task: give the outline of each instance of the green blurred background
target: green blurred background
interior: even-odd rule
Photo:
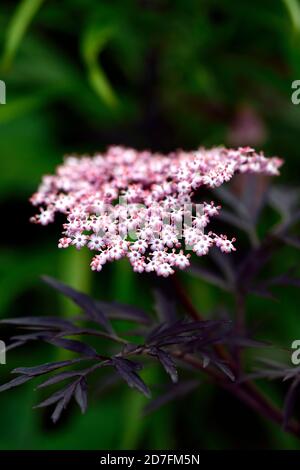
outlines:
[[[86,292],[92,292],[100,298],[121,300],[152,310],[153,301],[147,285],[122,261],[107,267],[99,274],[90,274],[89,265],[90,253],[69,249],[63,252],[56,249],[61,225],[57,224],[46,229],[30,225],[28,219],[34,213],[27,200],[35,190],[43,173],[51,173],[66,153],[94,153],[114,144],[165,151],[180,147],[192,149],[200,145],[250,145],[286,159],[281,182],[299,183],[299,160],[300,107],[291,103],[291,82],[300,78],[300,3],[295,0],[115,0],[1,0],[0,13],[1,79],[7,83],[7,104],[0,106],[0,201],[2,214],[0,280],[0,317],[23,315],[71,315],[77,310],[40,282],[40,274],[52,275]],[[201,448],[300,448],[298,443],[279,429],[256,416],[231,397],[204,382],[191,396],[145,417],[140,416],[146,400],[124,386],[100,396],[95,394],[85,417],[75,408],[56,426],[51,425],[48,414],[30,409],[40,397],[31,384],[0,396],[1,424],[0,449],[101,449],[148,448],[152,449]],[[280,302],[275,304],[260,300],[250,301],[249,320],[257,319],[268,312],[263,336],[287,348],[300,333],[299,318],[300,301],[296,290],[286,288],[280,291]],[[1,382],[8,379],[9,370],[18,365],[32,365],[58,358],[61,353],[50,348],[34,345],[9,354],[7,367],[1,366]],[[221,292],[186,275],[183,279],[191,291],[194,302],[207,315],[218,305],[225,302]],[[287,249],[274,265],[274,273],[282,271],[300,256]],[[146,371],[145,379],[155,383],[165,379],[160,370],[153,368]],[[280,404],[282,398],[281,388],[269,391]]]

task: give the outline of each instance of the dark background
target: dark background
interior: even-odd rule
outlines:
[[[300,78],[300,3],[296,0],[197,0],[74,0],[54,1],[32,0],[14,1],[2,0],[0,10],[0,45],[2,51],[0,77],[7,84],[7,105],[0,105],[0,204],[2,220],[0,257],[0,317],[23,315],[71,315],[77,310],[42,284],[39,278],[42,273],[52,275],[86,292],[92,292],[101,298],[122,300],[151,310],[153,301],[147,285],[122,261],[106,267],[101,274],[91,274],[89,267],[90,253],[69,249],[63,252],[56,249],[60,223],[46,229],[28,224],[29,217],[34,213],[27,200],[36,189],[42,174],[51,173],[66,153],[95,153],[114,143],[165,152],[180,147],[187,149],[223,144],[231,146],[249,145],[286,159],[280,183],[299,184],[299,151],[300,107],[291,103],[291,82]],[[0,396],[1,424],[0,449],[40,449],[209,448],[298,448],[299,444],[281,430],[259,418],[235,400],[208,384],[203,384],[191,396],[143,418],[140,414],[146,400],[125,386],[103,396],[94,396],[87,414],[82,417],[77,409],[72,409],[57,427],[52,425],[47,414],[31,409],[41,396],[29,385]],[[300,335],[299,316],[300,301],[297,290],[284,289],[276,305],[254,299],[250,306],[249,320],[266,315],[263,336],[287,348]],[[8,367],[1,366],[1,382],[6,380],[10,369],[19,365],[32,365],[60,358],[61,353],[49,348],[34,345],[8,355]],[[198,308],[208,315],[216,306],[225,302],[220,291],[187,275],[184,279]],[[287,250],[274,266],[274,273],[291,261],[299,263],[293,250]],[[154,368],[146,372],[148,381],[160,382],[160,372]],[[276,401],[282,402],[281,387],[270,392]]]

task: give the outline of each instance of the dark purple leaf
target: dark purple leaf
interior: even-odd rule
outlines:
[[[284,382],[285,380],[289,380],[299,375],[300,367],[294,367],[296,366],[291,367],[283,363],[278,362],[267,358],[257,358],[258,361],[262,363],[266,367],[262,369],[258,369],[252,374],[253,378],[267,378],[273,380],[273,379],[282,378]]]
[[[51,377],[37,386],[38,389],[53,385],[70,378],[77,377],[82,375],[82,371],[66,371],[55,375]]]
[[[131,361],[120,358],[114,357],[112,359],[112,363],[115,368],[119,374],[127,383],[131,388],[135,388],[149,398],[151,395],[150,390],[140,377],[136,374],[136,363],[132,363],[131,367]]]
[[[64,402],[64,397],[66,392],[69,388],[70,387],[69,385],[63,389],[56,392],[46,399],[37,405],[36,405],[32,408],[41,408],[49,406],[61,400]]]
[[[156,343],[165,338],[170,337],[174,338],[191,332],[201,332],[206,329],[211,329],[216,328],[221,325],[228,325],[232,323],[228,320],[211,320],[193,321],[179,320],[172,325],[164,324],[160,325],[154,330],[150,334],[147,339],[147,343],[156,342]]]
[[[230,323],[219,324],[219,326],[212,329],[206,330],[197,334],[192,335],[191,338],[187,337],[187,341],[185,341],[181,348],[184,352],[194,353],[199,352],[204,353],[207,351],[207,347],[209,347],[213,345],[227,342],[227,337],[231,334],[232,330]]]
[[[87,335],[94,336],[102,337],[119,343],[125,341],[121,338],[113,334],[91,328],[77,328],[75,329],[69,330],[65,330],[55,334],[55,338],[59,338],[67,336]]]
[[[32,367],[19,367],[13,370],[12,373],[16,373],[23,374],[27,376],[36,376],[49,373],[50,372],[56,370],[60,368],[66,367],[87,359],[88,358],[76,358],[70,360],[54,362]]]
[[[55,424],[59,419],[64,408],[64,401],[62,398],[57,404],[53,413],[51,417],[52,422]]]
[[[166,338],[160,339],[159,340],[155,342],[153,340],[152,344],[155,345],[160,348],[175,345],[183,345],[181,346],[191,345],[191,343],[196,342],[196,341],[200,343],[200,338],[201,340],[202,336],[193,334],[194,335],[176,336],[172,337],[170,336]]]
[[[52,287],[71,299],[71,300],[81,308],[82,308],[88,317],[99,324],[112,334],[113,331],[111,325],[103,311],[100,308],[96,301],[94,300],[86,294],[80,292],[68,286],[63,283],[52,278],[47,276],[43,276],[42,279],[48,284]]]
[[[143,369],[143,365],[141,363],[130,360],[122,357],[117,357],[117,356],[113,358],[114,359],[112,360],[121,361],[122,365],[122,367],[127,369],[129,371],[139,372],[140,371]]]
[[[45,340],[51,344],[55,345],[55,346],[78,353],[87,357],[97,357],[98,355],[95,349],[92,347],[80,341],[76,340],[67,339],[61,338],[54,338],[50,339]]]
[[[75,398],[83,414],[86,412],[87,406],[87,383],[85,378],[82,378],[78,384],[77,385],[75,391]]]
[[[29,326],[47,328],[52,328],[60,330],[63,328],[74,328],[74,325],[70,321],[55,317],[22,317],[18,318],[10,318],[1,320],[0,323],[6,324],[10,324],[24,326]]]
[[[215,366],[221,370],[226,376],[230,378],[230,380],[235,381],[235,377],[233,373],[229,367],[227,365],[220,361],[214,361]]]
[[[75,392],[76,387],[78,383],[78,380],[76,380],[68,386],[65,392],[63,400],[64,402],[64,408],[66,408]]]
[[[178,374],[176,368],[175,363],[172,357],[166,352],[161,349],[157,348],[155,348],[151,351],[151,355],[153,355],[157,357],[159,361],[162,365],[171,378],[171,379],[175,384],[178,380]]]
[[[203,368],[205,369],[210,363],[210,357],[204,354],[202,354],[203,362]]]
[[[28,376],[24,376],[22,375],[1,386],[0,387],[0,392],[8,390],[17,386],[21,385],[26,382],[32,379],[32,377]]]
[[[34,406],[34,408],[41,408],[49,406],[61,400],[63,401],[64,408],[66,407],[70,400],[74,392],[77,385],[77,381],[75,382],[67,385],[62,389],[59,390],[54,393],[49,397],[37,405]]]
[[[40,340],[51,337],[56,334],[56,332],[48,331],[38,331],[34,333],[22,334],[16,335],[11,337],[12,340],[18,340],[24,342],[26,342],[32,340]]]
[[[7,352],[18,347],[22,346],[27,343],[24,341],[15,341],[17,342],[12,343],[6,347],[6,352]]]

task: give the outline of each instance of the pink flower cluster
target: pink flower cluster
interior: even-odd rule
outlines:
[[[230,240],[224,235],[204,231],[211,218],[219,213],[220,208],[212,202],[194,206],[193,197],[202,186],[214,188],[231,179],[235,172],[263,173],[276,176],[283,161],[277,157],[267,159],[250,148],[240,148],[236,150],[221,148],[214,148],[210,150],[201,149],[191,152],[179,150],[167,155],[119,147],[112,147],[104,154],[98,154],[93,157],[67,157],[54,176],[44,176],[38,191],[31,198],[32,204],[40,207],[40,212],[30,220],[43,225],[54,221],[55,212],[65,213],[67,221],[63,226],[63,236],[59,241],[59,248],[66,248],[73,244],[78,250],[86,246],[96,253],[91,263],[91,268],[96,271],[100,271],[105,263],[127,256],[135,272],[155,272],[159,275],[166,277],[174,273],[174,268],[185,269],[189,264],[189,250],[200,256],[206,255],[212,246],[216,246],[223,252],[227,253],[235,250],[233,243],[235,239]]]

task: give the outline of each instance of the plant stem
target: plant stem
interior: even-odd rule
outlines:
[[[237,336],[242,337],[245,332],[245,294],[240,290],[236,292],[236,330]],[[240,375],[242,367],[242,348],[237,345],[235,349],[235,353],[236,371],[237,375]]]
[[[194,306],[187,295],[186,294],[184,289],[178,277],[176,272],[172,277],[171,279],[173,283],[176,293],[181,303],[185,308],[190,317],[194,320],[197,321],[202,319],[201,315]]]

